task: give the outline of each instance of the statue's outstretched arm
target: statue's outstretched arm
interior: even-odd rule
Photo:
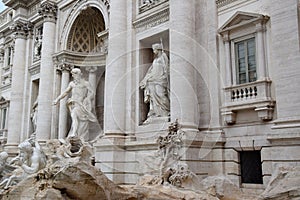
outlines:
[[[53,101],[53,105],[55,105],[62,99],[68,95],[68,93],[70,93],[72,89],[71,83],[70,83],[64,92],[63,92]]]

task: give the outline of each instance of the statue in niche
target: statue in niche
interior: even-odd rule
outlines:
[[[32,107],[32,111],[31,115],[30,115],[33,128],[33,132],[37,131],[36,130],[37,125],[37,121],[38,105],[38,97],[37,97],[35,102],[34,102]]]
[[[39,59],[41,55],[42,41],[42,35],[38,35],[35,39],[34,44],[34,57],[35,59]]]
[[[92,101],[94,97],[94,93],[91,87],[89,82],[84,80],[82,77],[81,69],[75,68],[71,72],[72,76],[74,80],[70,82],[68,86],[65,91],[56,98],[53,103],[55,105],[62,99],[70,93],[73,95],[68,99],[67,104],[71,115],[72,123],[71,128],[67,137],[79,137],[85,141],[89,141],[89,124],[90,122],[94,123],[98,123],[96,116],[92,112]]]
[[[169,117],[170,113],[169,85],[169,62],[168,58],[166,54],[163,50],[163,45],[158,43],[152,45],[153,52],[155,56],[153,62],[142,81],[139,83],[140,88],[144,90],[144,102],[150,104],[149,113],[148,111],[146,122],[145,120],[144,124],[150,123],[154,117]]]

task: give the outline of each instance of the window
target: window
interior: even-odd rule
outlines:
[[[261,152],[259,151],[241,151],[240,153],[239,151],[240,162],[241,182],[241,183],[256,184],[263,184],[262,170],[261,157]]]
[[[8,67],[10,65],[12,65],[12,47],[8,47],[7,58],[7,63]]]
[[[270,18],[268,16],[255,13],[237,11],[234,15],[225,22],[223,26],[221,26],[218,32],[222,38],[222,42],[220,42],[220,67],[222,75],[225,81],[224,86],[225,99],[221,110],[224,121],[227,125],[232,125],[236,123],[237,113],[243,110],[254,110],[258,116],[257,120],[268,121],[273,119],[273,114],[275,102],[271,94],[271,77],[269,77],[267,57],[268,48],[267,43],[268,32],[270,27],[268,22]]]
[[[256,47],[255,42],[255,38],[252,38],[239,42],[238,41],[235,45],[236,60],[237,72],[237,83],[240,84],[251,82],[253,82],[257,80],[256,66],[256,53],[255,51]]]
[[[0,128],[2,129],[6,129],[7,114],[7,108],[2,108],[1,111],[1,127]]]

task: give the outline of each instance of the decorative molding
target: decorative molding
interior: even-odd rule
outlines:
[[[81,67],[98,66],[105,66],[106,64],[106,55],[98,53],[94,54],[91,54],[79,52],[75,52],[64,50],[60,52],[59,52],[53,56],[54,62],[57,66],[59,63],[59,61],[64,60],[64,64],[68,64]]]
[[[236,1],[239,1],[237,0],[216,0],[217,8],[219,8],[227,5]]]
[[[30,66],[28,70],[30,71],[28,72],[32,75],[30,76],[35,75],[40,73],[40,62],[37,62],[35,63],[31,66]]]
[[[167,7],[157,12],[152,13],[152,14],[142,18],[138,19],[132,23],[135,28],[137,33],[138,32],[141,32],[151,28],[155,27],[168,21],[169,21],[169,7]]]
[[[221,34],[228,34],[228,31],[230,31],[238,29],[242,27],[248,26],[252,25],[251,26],[255,25],[257,30],[261,31],[264,27],[266,23],[269,19],[271,17],[264,15],[255,13],[251,13],[247,12],[237,11],[234,15],[223,24],[218,31]]]
[[[139,13],[142,13],[149,10],[162,4],[169,1],[170,0],[139,0]]]

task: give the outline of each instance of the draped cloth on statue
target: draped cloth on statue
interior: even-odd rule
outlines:
[[[71,114],[73,119],[74,119],[75,116],[78,120],[78,123],[72,123],[71,129],[70,130],[68,134],[68,137],[73,137],[77,136],[84,139],[86,141],[90,140],[89,136],[90,132],[89,128],[93,126],[92,123],[94,123],[98,124],[97,118],[96,117],[91,111],[91,109],[89,105],[91,104],[87,98],[82,103],[78,101],[74,100],[70,98],[67,102],[67,105]],[[73,130],[75,129],[76,131]]]

